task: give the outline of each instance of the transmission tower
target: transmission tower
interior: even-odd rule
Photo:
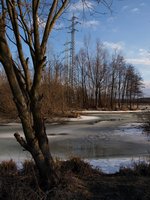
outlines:
[[[70,40],[67,39],[66,43],[64,44],[65,46],[65,65],[64,73],[65,77],[65,81],[67,88],[67,100],[69,103],[69,105],[72,105],[75,101],[75,87],[77,82],[76,79],[76,61],[75,54],[76,56],[75,49],[75,32],[78,31],[75,27],[79,22],[77,20],[78,18],[73,15],[70,21],[71,23],[71,25],[66,28],[70,30],[67,32],[71,35]]]
[[[79,22],[77,20],[78,18],[73,15],[71,20],[68,21],[71,21],[71,26],[69,27],[70,31],[70,32],[67,33],[71,33],[71,37],[70,48],[70,76],[69,74],[70,79],[70,83],[73,89],[76,83],[76,66],[75,51],[75,32],[79,30],[75,29],[75,27]]]

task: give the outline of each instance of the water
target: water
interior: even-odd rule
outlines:
[[[88,161],[95,167],[101,168],[104,172],[114,172],[118,170],[121,165],[126,165],[130,164],[132,160],[146,159],[149,155],[150,151],[150,144],[146,136],[142,133],[142,129],[139,128],[140,124],[140,121],[136,114],[130,113],[121,113],[115,114],[111,113],[105,114],[97,114],[90,113],[88,117],[79,121],[76,120],[68,122],[66,120],[64,124],[47,124],[47,134],[49,139],[51,151],[54,157],[57,157],[61,159],[67,159],[73,156],[77,156],[82,158]],[[31,158],[28,152],[24,151],[16,141],[13,135],[15,132],[19,132],[22,136],[22,129],[20,124],[6,124],[0,127],[0,161],[12,158],[13,159],[18,162],[22,161],[27,158],[27,159]],[[92,114],[92,118],[90,117]]]

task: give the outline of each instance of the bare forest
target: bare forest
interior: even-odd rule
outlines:
[[[136,69],[136,67],[126,62],[125,57],[116,51],[110,56],[108,53],[108,51],[102,43],[96,42],[96,47],[94,53],[89,51],[90,47],[85,41],[85,47],[79,50],[80,51],[76,54],[74,67],[72,70],[72,65],[65,61],[64,61],[56,55],[52,55],[50,60],[48,60],[42,76],[41,90],[44,95],[42,105],[42,112],[46,117],[50,117],[58,115],[65,115],[68,111],[77,110],[88,109],[111,110],[130,110],[138,108],[138,99],[142,97],[142,91],[143,85],[141,76]],[[11,118],[17,117],[17,113],[5,74],[3,70],[1,70],[0,79],[0,113],[6,116],[8,115]],[[31,72],[32,75],[32,69]]]

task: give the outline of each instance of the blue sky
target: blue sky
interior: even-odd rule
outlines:
[[[67,32],[69,31],[65,28],[71,24],[67,19],[71,19],[73,13],[78,17],[81,24],[77,25],[78,32],[76,32],[76,51],[83,46],[84,37],[90,35],[91,39],[91,44],[96,43],[97,38],[98,39],[105,44],[109,51],[112,51],[116,49],[125,57],[126,61],[134,65],[140,73],[144,80],[145,88],[144,90],[145,96],[150,96],[150,0],[114,0],[111,14],[108,10],[101,6],[96,6],[95,1],[87,1],[88,7],[99,12],[108,12],[105,14],[93,14],[92,10],[89,16],[89,10],[85,7],[83,18],[83,10],[80,1],[70,6],[67,12],[64,17],[65,19],[58,22],[56,26],[57,28],[61,28],[61,30],[52,32],[50,43],[56,51],[63,51],[63,46],[66,41],[67,37],[70,38],[70,36]]]

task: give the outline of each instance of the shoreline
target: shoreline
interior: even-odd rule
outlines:
[[[70,117],[64,117],[66,116],[62,117],[61,116],[59,117],[55,117],[55,116],[52,118],[47,117],[45,121],[47,123],[51,123],[57,121],[59,122],[64,121],[68,121],[66,120],[72,121],[70,120],[74,121],[77,121],[77,119],[80,120],[85,120],[83,119],[82,118],[87,115],[88,118],[89,114],[126,114],[130,113],[132,114],[136,113],[134,114],[149,113],[150,111],[150,110],[126,110],[128,111],[121,110],[115,111],[107,110],[109,111],[95,110],[77,110],[75,111],[71,111],[71,112],[74,116],[75,117],[68,116]],[[6,116],[0,116],[0,125],[3,125],[7,123],[9,124],[10,123],[20,123],[20,119],[18,118],[10,118]]]

